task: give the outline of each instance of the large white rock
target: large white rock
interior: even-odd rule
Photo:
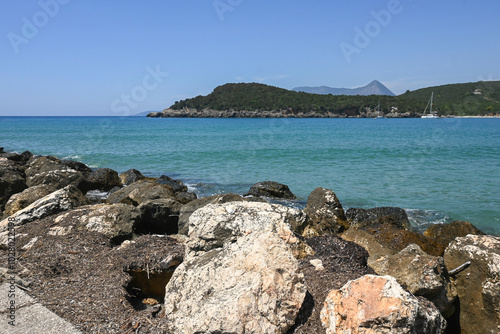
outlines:
[[[297,261],[293,256],[287,244],[275,233],[267,231],[265,232],[254,232],[239,238],[233,243],[227,243],[221,248],[215,248],[191,258],[180,265],[167,285],[165,297],[165,317],[175,333],[284,333],[292,326],[304,299],[306,291],[303,276],[299,271]]]
[[[290,246],[297,258],[313,253],[312,249],[299,240],[290,229],[290,225],[305,220],[305,215],[299,210],[280,205],[258,202],[231,202],[222,204],[209,204],[195,211],[189,219],[189,240],[186,245],[187,258],[199,254],[235,241],[240,237],[256,231],[270,231],[276,234]]]

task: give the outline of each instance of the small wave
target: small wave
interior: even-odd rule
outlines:
[[[408,216],[411,225],[418,231],[423,231],[433,224],[443,224],[447,223],[451,221],[450,217],[445,213],[435,210],[413,209],[404,209]]]
[[[82,157],[81,155],[68,155],[70,156],[66,156],[61,159],[65,160],[76,160],[78,161],[83,158]]]

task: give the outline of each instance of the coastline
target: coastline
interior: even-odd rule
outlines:
[[[50,305],[50,319],[58,319],[85,332],[99,330],[114,333],[140,326],[147,331],[157,330],[179,332],[186,328],[185,321],[196,329],[208,322],[232,331],[241,320],[235,309],[239,307],[252,308],[252,299],[263,303],[272,297],[276,308],[252,313],[251,317],[266,319],[280,312],[287,312],[289,317],[273,324],[284,332],[303,333],[325,333],[324,315],[328,312],[329,297],[354,284],[367,294],[365,308],[380,310],[382,318],[397,307],[378,302],[378,290],[370,288],[375,284],[391,284],[401,299],[413,298],[411,315],[419,310],[425,313],[425,325],[418,318],[395,322],[404,324],[406,332],[425,326],[453,329],[473,327],[479,317],[486,329],[496,325],[489,312],[491,305],[486,304],[468,320],[469,307],[482,297],[481,288],[485,282],[496,284],[499,276],[494,273],[460,281],[461,273],[482,273],[491,264],[485,254],[494,258],[499,252],[500,238],[486,235],[468,222],[456,221],[449,224],[433,224],[423,234],[413,231],[405,211],[398,207],[352,208],[345,210],[333,190],[318,187],[310,194],[303,209],[291,208],[275,203],[296,197],[286,185],[270,181],[255,183],[245,195],[228,193],[198,198],[180,181],[164,176],[157,178],[143,176],[140,171],[132,169],[120,174],[108,168],[92,169],[80,162],[36,155],[26,151],[20,154],[0,150],[1,175],[9,175],[9,181],[0,178],[0,184],[8,186],[3,198],[6,211],[0,226],[0,235],[16,231],[15,247],[20,253],[17,264],[25,270],[15,272],[16,281],[43,305]],[[256,282],[255,274],[263,280],[260,286],[271,286],[272,294],[260,289],[249,292],[248,287],[226,282]],[[90,198],[91,191],[107,192],[106,198]],[[209,308],[211,316],[195,311],[199,305]],[[356,315],[345,309],[345,319],[355,319]],[[7,248],[0,246],[0,257],[7,258]],[[236,300],[239,304],[227,308],[227,300]],[[500,297],[492,290],[490,301]],[[433,285],[431,293],[426,288],[430,279]],[[458,292],[450,288],[457,284]]]
[[[237,111],[232,109],[226,110],[221,110],[205,109],[199,110],[190,108],[174,109],[168,108],[159,112],[151,112],[145,116],[149,118],[375,118],[421,118],[422,113],[406,112],[402,113],[398,112],[382,113],[379,116],[379,113],[371,110],[361,112],[354,110],[348,112],[338,113],[326,112],[322,113],[314,112],[294,112],[290,110],[241,110]],[[500,113],[493,115],[483,115],[467,116],[445,115],[438,118],[500,118]]]

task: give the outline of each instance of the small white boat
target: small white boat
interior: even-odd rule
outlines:
[[[379,100],[378,105],[376,109],[377,114],[378,115],[374,118],[377,119],[385,118],[383,114],[381,116],[380,107],[380,102]]]
[[[432,119],[436,119],[440,118],[435,111],[432,111],[433,101],[433,93],[432,91],[430,100],[424,111],[423,116],[422,114],[421,118]],[[430,107],[429,114],[426,114],[427,109],[429,106],[430,104]]]

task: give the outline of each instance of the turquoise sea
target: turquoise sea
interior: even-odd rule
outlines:
[[[406,209],[413,224],[421,229],[433,222],[448,222],[454,220],[467,220],[489,233],[500,235],[500,119],[283,119],[151,119],[143,117],[0,117],[0,145],[7,150],[21,152],[27,149],[37,154],[48,154],[81,161],[93,167],[108,167],[122,172],[133,167],[150,176],[168,175],[182,180],[200,195],[228,192],[245,193],[254,182],[271,180],[287,184],[300,200],[289,205],[303,206],[310,191],[320,186],[334,190],[345,208],[354,207],[398,206]]]

